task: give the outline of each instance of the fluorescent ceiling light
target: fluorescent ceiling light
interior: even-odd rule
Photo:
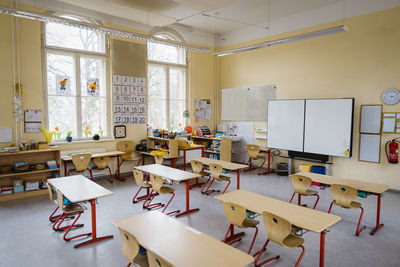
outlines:
[[[137,40],[154,42],[157,43],[172,46],[186,49],[199,52],[208,52],[209,48],[193,45],[165,39],[155,37],[150,35],[146,35],[132,32],[119,30],[113,28],[105,27],[93,24],[61,17],[60,17],[23,10],[0,5],[0,14],[6,14],[17,17],[45,22],[57,23],[74,27],[91,30],[115,36],[123,37]]]
[[[218,57],[232,54],[242,52],[258,49],[270,46],[289,43],[302,40],[314,38],[327,35],[344,32],[348,31],[348,28],[344,25],[340,26],[326,29],[298,35],[293,36],[272,41],[270,41],[254,45],[239,48],[235,49],[218,52],[213,54],[213,55]]]

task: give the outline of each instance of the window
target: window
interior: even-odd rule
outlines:
[[[46,23],[45,28],[45,46],[44,51],[46,67],[46,89],[48,117],[48,126],[50,131],[56,131],[56,137],[64,140],[67,132],[71,131],[74,140],[90,138],[97,133],[101,136],[108,137],[109,133],[109,124],[107,118],[108,108],[107,99],[108,95],[107,88],[107,56],[105,52],[105,35],[94,31],[53,23]]]
[[[148,122],[153,128],[176,129],[181,125],[185,125],[186,118],[183,117],[183,114],[186,109],[186,53],[185,49],[165,45],[151,42],[148,42]],[[173,39],[168,35],[158,35],[155,37]]]

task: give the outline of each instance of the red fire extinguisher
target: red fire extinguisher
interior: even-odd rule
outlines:
[[[394,139],[392,140],[387,142],[385,146],[386,155],[387,155],[388,162],[394,164],[398,163],[398,150],[399,146],[398,144],[399,142]],[[388,151],[388,147],[389,149],[389,154]]]

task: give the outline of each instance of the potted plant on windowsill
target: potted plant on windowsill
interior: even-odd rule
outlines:
[[[71,131],[67,131],[66,140],[67,142],[71,142],[72,140],[72,132]]]

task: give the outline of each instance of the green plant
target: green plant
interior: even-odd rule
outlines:
[[[72,131],[67,131],[66,136],[67,137],[72,137]]]

